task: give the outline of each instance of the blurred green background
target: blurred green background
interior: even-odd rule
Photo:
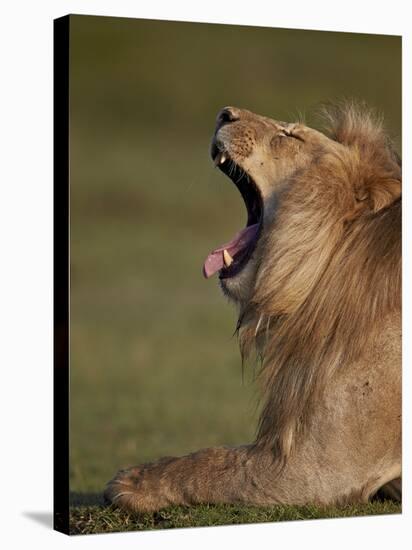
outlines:
[[[345,97],[361,98],[384,113],[387,125],[399,148],[401,117],[401,42],[400,37],[169,22],[71,15],[70,103],[71,235],[71,490],[83,493],[99,491],[118,468],[167,455],[186,453],[205,446],[244,443],[253,439],[257,415],[257,397],[252,366],[242,371],[236,339],[232,337],[237,313],[220,292],[216,279],[205,281],[200,271],[207,252],[229,239],[244,225],[246,216],[242,200],[230,181],[212,166],[208,150],[217,111],[225,105],[236,105],[280,120],[292,120],[303,114],[308,124],[314,124],[313,109],[322,101]]]

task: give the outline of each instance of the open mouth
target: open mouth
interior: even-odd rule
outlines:
[[[263,202],[259,189],[255,183],[245,171],[232,160],[226,152],[221,152],[213,143],[211,153],[214,164],[231,179],[240,192],[247,208],[247,226],[238,232],[232,240],[222,245],[211,252],[204,262],[203,271],[204,276],[208,278],[218,272],[221,279],[233,277],[243,269],[249,260],[255,248],[261,232],[263,213]]]

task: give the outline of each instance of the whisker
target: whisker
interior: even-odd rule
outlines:
[[[255,337],[257,336],[259,329],[260,326],[263,318],[264,316],[262,313],[259,318],[258,322],[255,329]]]

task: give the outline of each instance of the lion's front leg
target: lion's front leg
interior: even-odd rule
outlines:
[[[317,443],[311,441],[296,453],[280,468],[272,453],[253,446],[245,446],[234,448],[209,448],[178,458],[164,458],[156,462],[122,470],[106,485],[105,496],[107,501],[121,508],[135,512],[152,512],[171,505],[187,505],[205,503],[245,504],[263,506],[277,504],[300,505],[310,503],[325,505],[353,502],[365,502],[383,485],[400,474],[400,463],[396,457],[386,456],[386,464],[381,456],[373,457],[367,448],[364,455],[358,450],[348,456],[345,445],[338,447],[335,441],[325,455],[331,455],[333,460],[325,459],[324,452]],[[365,467],[369,458],[369,466]]]
[[[186,505],[200,503],[234,503],[238,502],[261,503],[264,492],[254,477],[252,463],[255,458],[247,446],[235,448],[209,448],[178,458],[165,458],[153,463],[145,464],[120,471],[108,484],[105,491],[105,499],[112,504],[131,511],[149,512],[171,505]]]

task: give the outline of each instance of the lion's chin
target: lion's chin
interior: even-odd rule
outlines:
[[[254,282],[256,277],[256,264],[253,253],[249,260],[237,274],[231,277],[223,277],[219,276],[219,280],[220,286],[224,294],[231,300],[239,304],[245,304],[249,302],[251,293],[254,286]]]

